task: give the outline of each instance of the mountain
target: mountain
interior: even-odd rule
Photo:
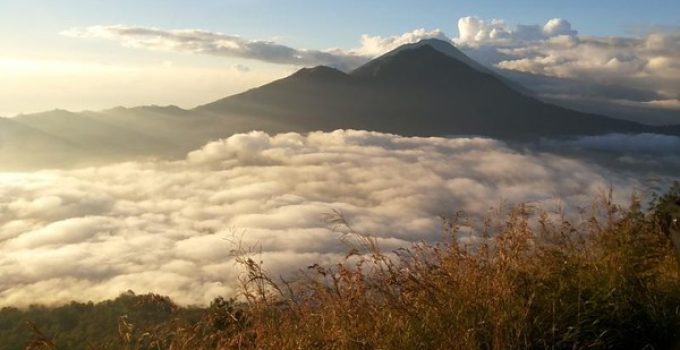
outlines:
[[[38,168],[48,164],[52,164],[60,161],[63,154],[71,154],[75,157],[81,157],[86,153],[75,144],[66,139],[60,138],[43,132],[30,127],[12,119],[4,118],[0,118],[0,168],[8,170],[14,170],[28,168]]]
[[[610,132],[680,134],[680,126],[656,127],[566,109],[536,99],[530,91],[486,68],[463,54],[448,42],[431,39],[403,46],[373,60],[349,73],[326,67],[304,68],[284,79],[189,110],[171,106],[147,106],[75,113],[60,110],[0,119],[0,168],[8,169],[73,166],[152,157],[177,158],[212,140],[229,136],[234,133],[261,130],[271,133],[345,129],[363,129],[417,136],[479,135],[507,139],[535,139],[541,137],[553,137],[602,134]]]
[[[468,65],[472,68],[482,73],[492,75],[511,87],[516,90],[527,95],[534,95],[534,93],[529,89],[511,80],[504,76],[499,74],[467,56],[461,51],[448,42],[438,39],[425,39],[415,43],[402,45],[393,51],[389,52],[378,58],[379,60],[384,58],[406,50],[417,48],[424,46],[429,46],[448,56]]]
[[[514,87],[482,66],[474,63],[448,43],[430,39],[426,44],[420,43],[399,48],[360,67],[348,74],[326,67],[305,68],[289,77],[264,86],[199,107],[199,111],[222,115],[236,114],[270,122],[272,126],[300,130],[329,130],[339,128],[369,129],[408,135],[430,136],[435,135],[481,135],[506,138],[521,138],[594,134],[613,132],[665,132],[659,128],[571,110],[545,103]]]

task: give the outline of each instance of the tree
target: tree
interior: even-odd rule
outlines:
[[[653,204],[654,214],[657,221],[660,225],[664,233],[669,236],[675,247],[678,262],[680,263],[680,181],[675,181],[668,191],[664,194],[654,199]]]

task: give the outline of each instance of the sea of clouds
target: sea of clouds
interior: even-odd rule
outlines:
[[[442,237],[442,217],[461,209],[479,218],[501,203],[533,203],[551,209],[588,206],[596,194],[614,185],[621,202],[642,185],[639,178],[588,162],[545,152],[521,151],[502,142],[484,138],[414,138],[367,131],[340,130],[334,132],[290,133],[271,136],[261,132],[240,134],[208,144],[179,161],[132,162],[73,170],[47,170],[29,173],[0,173],[0,305],[56,304],[71,300],[100,300],[113,297],[129,289],[141,293],[150,291],[166,295],[183,304],[203,304],[218,296],[232,295],[240,271],[231,258],[232,238],[241,238],[246,245],[259,244],[265,267],[276,274],[295,270],[316,262],[323,263],[340,259],[347,248],[325,219],[325,215],[340,210],[356,230],[376,236],[383,247],[393,249],[420,240],[435,240]],[[603,147],[622,140],[612,137],[598,143],[588,138],[582,144]]]

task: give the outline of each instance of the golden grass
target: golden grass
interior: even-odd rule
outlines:
[[[642,212],[636,197],[626,209],[612,204],[611,197],[604,195],[576,221],[519,205],[505,215],[481,224],[482,237],[475,241],[461,239],[461,228],[471,224],[461,213],[445,220],[448,239],[440,243],[418,243],[409,248],[390,252],[382,252],[373,238],[357,233],[337,215],[332,222],[344,230],[343,239],[353,245],[345,260],[330,266],[312,265],[293,281],[283,281],[268,275],[250,252],[242,251],[237,260],[245,267],[239,301],[216,299],[198,323],[177,319],[142,332],[121,318],[120,336],[122,349],[606,349],[667,349],[677,345],[680,328],[680,273],[670,242],[662,232],[654,215]]]

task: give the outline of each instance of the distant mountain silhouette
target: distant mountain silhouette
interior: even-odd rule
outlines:
[[[147,157],[176,158],[212,140],[229,136],[234,133],[261,130],[272,133],[344,129],[363,129],[417,136],[478,135],[509,139],[535,139],[539,137],[552,137],[601,134],[614,132],[680,134],[680,126],[655,127],[567,109],[540,101],[528,90],[475,62],[447,42],[431,39],[404,46],[375,59],[349,73],[326,67],[304,68],[284,79],[189,110],[173,107],[146,106],[131,108],[120,107],[98,112],[73,113],[62,110],[0,119],[0,169],[18,169],[42,167],[86,165]]]

